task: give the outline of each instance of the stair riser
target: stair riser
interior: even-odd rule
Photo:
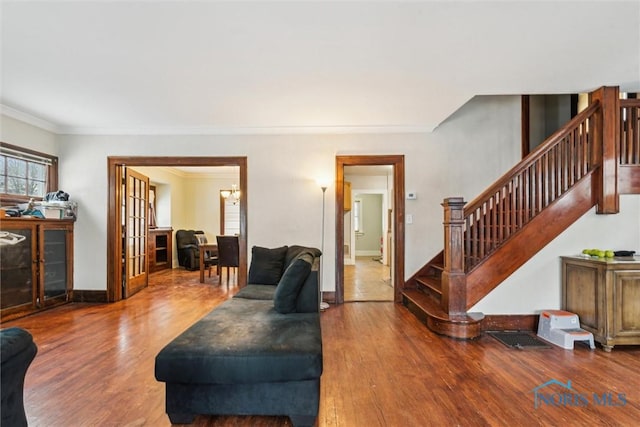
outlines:
[[[416,282],[416,289],[420,290],[439,304],[440,304],[441,300],[441,292],[439,292],[431,288],[432,287],[425,286],[418,282]]]

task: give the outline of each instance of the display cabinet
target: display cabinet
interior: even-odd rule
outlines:
[[[148,249],[149,263],[149,273],[153,273],[165,269],[172,269],[172,228],[161,227],[163,228],[149,229]]]
[[[56,305],[71,301],[73,289],[73,220],[61,220],[6,218],[0,222],[0,300],[0,314],[2,321],[18,317]]]
[[[640,344],[640,257],[600,258],[562,257],[562,309],[579,315],[581,327],[593,334],[595,341],[601,343],[605,351],[610,351],[616,345],[629,344],[636,345]]]

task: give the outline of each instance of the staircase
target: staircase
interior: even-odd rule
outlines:
[[[454,338],[468,339],[480,336],[484,314],[467,311],[574,222],[596,205],[598,213],[618,213],[618,194],[640,194],[640,100],[620,100],[618,88],[604,87],[592,93],[590,106],[575,117],[473,201],[467,204],[459,197],[444,199],[445,248],[412,276],[405,284],[402,294],[403,304],[435,332]]]

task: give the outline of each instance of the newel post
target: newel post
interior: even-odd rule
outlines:
[[[462,197],[452,197],[444,200],[442,205],[444,208],[444,270],[442,276],[442,308],[450,314],[461,314],[466,312],[466,278],[464,270],[464,207],[465,203]]]
[[[618,171],[620,130],[619,126],[620,116],[620,110],[619,91],[618,87],[601,87],[590,94],[590,102],[600,101],[600,113],[595,116],[592,164],[601,166],[595,172],[596,184],[594,188],[597,205],[596,213],[601,214],[614,214],[619,212]]]

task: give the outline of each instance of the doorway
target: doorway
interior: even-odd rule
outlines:
[[[142,166],[148,167],[159,166],[169,167],[174,166],[208,166],[212,167],[225,166],[234,166],[239,168],[239,192],[245,196],[239,199],[239,246],[240,266],[238,270],[238,286],[246,285],[247,268],[247,157],[108,157],[108,207],[107,230],[107,301],[112,302],[119,301],[125,297],[122,290],[123,277],[122,268],[123,252],[121,243],[122,225],[121,201],[123,198],[121,182],[123,169],[127,167]]]
[[[391,268],[393,257],[390,249],[393,233],[393,228],[388,213],[392,211],[388,202],[393,196],[392,176],[393,166],[345,166],[345,182],[351,184],[346,186],[345,191],[351,191],[351,195],[346,195],[345,200],[350,201],[350,205],[345,203],[344,225],[345,235],[344,298],[345,302],[377,301],[394,301]]]
[[[391,300],[401,302],[401,294],[404,282],[404,155],[375,155],[373,156],[336,156],[336,285],[335,302],[339,304],[345,302],[345,251],[350,251],[348,259],[357,259],[355,243],[345,244],[345,221],[350,232],[355,229],[353,222],[359,219],[354,217],[352,193],[360,192],[365,195],[369,190],[353,188],[351,182],[344,177],[357,170],[364,174],[379,174],[381,170],[388,169],[386,176],[387,182],[378,191],[387,195],[387,202],[384,206],[383,221],[384,227],[379,240],[379,250],[373,258],[379,258],[383,261],[388,257],[390,285],[393,291]]]

